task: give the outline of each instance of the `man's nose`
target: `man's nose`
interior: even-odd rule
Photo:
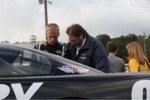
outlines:
[[[56,40],[54,39],[56,38],[51,38],[52,41]]]

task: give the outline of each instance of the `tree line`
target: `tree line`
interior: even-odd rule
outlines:
[[[127,56],[128,58],[128,54],[126,49],[126,45],[131,42],[135,41],[139,43],[140,44],[142,48],[144,53],[150,62],[150,44],[149,46],[150,42],[150,36],[149,34],[146,38],[145,33],[144,35],[140,35],[138,36],[134,34],[129,34],[125,36],[121,35],[123,36],[112,38],[110,38],[110,36],[106,34],[100,34],[95,37],[102,42],[106,49],[106,46],[108,42],[113,41],[117,43],[119,47],[119,49],[117,55],[118,56],[124,59],[125,63],[126,63],[128,62],[126,58]]]

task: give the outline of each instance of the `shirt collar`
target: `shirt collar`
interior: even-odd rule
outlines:
[[[77,49],[80,49],[85,43],[86,39],[85,37],[81,45],[82,46],[76,46]]]

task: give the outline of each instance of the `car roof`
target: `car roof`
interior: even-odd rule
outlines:
[[[29,50],[29,51],[41,54],[57,62],[63,63],[66,64],[70,63],[71,64],[78,66],[83,66],[81,67],[86,68],[90,69],[90,74],[104,74],[104,72],[98,70],[88,66],[81,64],[71,60],[67,59],[63,57],[60,57],[60,56],[45,52],[44,52],[40,50],[28,48],[14,45],[12,44],[5,44],[1,43],[0,46],[0,50],[8,50],[12,52],[20,52],[21,53],[25,50]]]

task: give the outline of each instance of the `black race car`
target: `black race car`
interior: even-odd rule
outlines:
[[[59,99],[89,99],[114,100],[118,99],[141,100],[145,99],[150,100],[150,72],[128,73],[105,73],[84,65],[65,59],[65,58],[48,53],[42,51],[15,46],[12,45],[0,44],[0,99],[15,99],[20,100],[24,99],[28,100],[35,99],[46,99],[50,100]]]

